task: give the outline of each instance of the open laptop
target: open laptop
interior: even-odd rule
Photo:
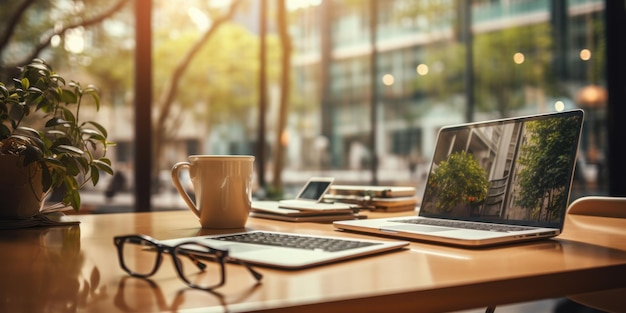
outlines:
[[[324,202],[324,196],[328,191],[334,180],[332,177],[311,177],[301,189],[295,199],[289,199],[277,201],[252,201],[252,211],[261,211],[279,214],[285,209],[303,211],[313,211],[331,213],[350,213],[354,210],[353,205],[345,203],[338,203]]]
[[[552,113],[444,127],[439,131],[435,149],[418,216],[333,222],[334,227],[341,230],[348,230],[464,246],[482,246],[552,237],[561,234],[574,171],[584,115],[582,109],[564,112]]]
[[[193,241],[200,242],[215,248],[227,249],[232,257],[257,265],[285,269],[300,269],[384,252],[401,249],[410,243],[403,241],[378,240],[345,238],[333,236],[309,235],[270,231],[248,231],[248,232],[163,240],[164,244],[173,245],[187,241]]]
[[[323,203],[323,198],[330,188],[335,178],[329,177],[311,177],[300,190],[295,199],[287,199],[279,201],[280,206],[288,208],[293,205],[308,205],[318,203]]]

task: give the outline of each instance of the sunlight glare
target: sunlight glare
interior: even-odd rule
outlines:
[[[516,64],[520,64],[524,63],[525,59],[525,55],[523,53],[519,52],[514,54],[513,59]]]
[[[84,29],[81,27],[76,27],[78,28],[69,29],[66,31],[64,39],[65,39],[65,43],[64,47],[66,51],[71,52],[69,53],[79,54],[83,52],[85,47],[84,33]]]
[[[286,4],[289,11],[290,10],[295,10],[308,7],[311,6],[318,6],[321,4],[321,0],[288,0]]]
[[[208,29],[210,25],[210,20],[208,16],[203,12],[197,8],[194,7],[190,7],[187,11],[187,15],[189,16],[191,20],[196,26],[199,30],[203,31]]]
[[[58,47],[60,45],[61,41],[61,37],[58,35],[54,35],[50,40],[50,45],[53,47]]]

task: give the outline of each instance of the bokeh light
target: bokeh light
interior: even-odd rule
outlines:
[[[389,86],[393,85],[394,81],[394,76],[390,74],[385,74],[382,79],[383,84],[387,86]]]
[[[587,61],[591,59],[591,51],[588,49],[582,49],[580,52],[580,59],[584,61]]]
[[[423,76],[428,74],[429,70],[428,66],[425,64],[419,64],[416,69],[416,71],[418,74]]]
[[[565,103],[562,101],[559,100],[554,103],[554,107],[557,112],[560,112],[564,110],[565,108]]]

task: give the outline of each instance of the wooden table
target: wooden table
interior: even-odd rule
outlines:
[[[450,311],[554,297],[626,286],[626,241],[578,227],[577,223],[594,217],[575,216],[566,218],[565,233],[556,239],[484,249],[467,249],[413,242],[408,249],[304,270],[288,271],[257,267],[265,276],[258,286],[241,265],[227,264],[227,284],[213,293],[189,289],[177,276],[170,259],[166,258],[158,273],[150,281],[130,277],[120,269],[113,241],[115,235],[140,233],[163,239],[209,234],[214,232],[201,229],[194,215],[187,211],[67,216],[82,223],[78,226],[0,230],[0,312],[78,311],[101,312],[143,312],[203,308],[197,311],[243,311],[260,310],[310,312],[353,312]],[[364,235],[334,231],[331,224],[291,223],[251,218],[246,228],[314,234],[329,234],[356,238]],[[602,221],[626,229],[623,219]],[[378,213],[371,217],[395,215]]]

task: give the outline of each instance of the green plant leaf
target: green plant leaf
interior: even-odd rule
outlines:
[[[48,131],[45,133],[49,135],[56,136],[67,137],[67,134],[64,132],[60,130],[53,129]]]
[[[59,108],[63,111],[63,117],[64,117],[67,122],[68,120],[71,124],[75,124],[77,120],[73,112],[69,109],[65,107],[63,107]]]
[[[40,106],[43,102],[44,106],[47,102],[46,103],[45,99],[41,93],[31,93],[30,95],[29,93],[25,100],[25,103],[29,105],[35,105]]]
[[[57,81],[62,85],[66,85],[66,83],[65,79],[58,74],[53,74],[49,76],[51,77],[50,78]]]
[[[32,128],[28,127],[21,126],[16,129],[19,131],[19,132],[29,137],[30,138],[40,138],[41,136],[40,132]]]
[[[91,178],[93,186],[95,186],[98,184],[100,176],[99,170],[98,170],[97,166],[93,165],[92,164],[90,172],[91,174]]]
[[[43,156],[43,151],[36,146],[32,145],[24,145],[25,149],[19,154],[24,157],[24,165],[27,165],[40,160]]]
[[[101,157],[103,158],[99,158],[98,161],[103,162],[110,166],[112,165],[112,163],[110,159],[105,157]]]
[[[80,169],[80,165],[76,159],[71,157],[63,156],[60,159],[67,172],[67,176],[69,176],[73,177],[79,174],[80,174],[81,170]]]
[[[99,170],[101,170],[111,175],[115,174],[114,173],[114,171],[112,167],[109,159],[101,158],[103,159],[95,160],[91,163]]]
[[[50,95],[52,95],[56,101],[57,102],[62,102],[62,96],[63,90],[61,87],[57,87],[55,88],[49,89],[50,93]],[[54,106],[57,107],[57,105]]]
[[[0,124],[0,138],[3,139],[7,138],[11,134],[11,130],[5,125],[1,123]]]
[[[72,188],[68,187],[68,184],[66,179],[66,184],[67,190],[65,195],[63,201],[64,204],[69,205],[77,212],[80,208],[81,203],[80,196],[80,195],[77,189],[76,190],[77,187],[74,180],[73,184],[69,184],[73,186]]]
[[[10,109],[5,112],[10,113],[10,117],[17,116],[23,117],[24,116],[25,116],[24,110],[25,112],[25,104],[19,101],[19,99],[11,99],[6,103],[10,104]],[[15,119],[11,119],[11,121],[16,123],[21,121]]]
[[[96,105],[96,110],[99,111],[100,107],[100,99],[97,88],[95,86],[91,85],[89,85],[84,91],[84,93],[90,95],[94,101]]]
[[[104,137],[108,137],[108,133],[105,127],[104,127],[100,124],[94,121],[89,121],[84,124],[90,124],[94,126]]]
[[[86,128],[82,128],[81,131],[81,132],[83,135],[96,136],[102,136],[101,133],[93,129]]]
[[[56,149],[61,145],[64,145],[73,146],[73,144],[72,140],[68,137],[70,135],[66,133],[66,136],[60,137],[55,138],[54,142],[50,141],[50,145],[49,146],[52,151],[53,149],[55,153],[64,153],[64,151]]]
[[[74,160],[80,167],[85,174],[90,170],[90,166],[89,162],[86,158],[82,158],[74,158]]]
[[[51,69],[43,59],[39,58],[34,58],[27,66],[28,68],[40,70],[49,72]]]
[[[44,93],[41,89],[34,86],[26,87],[25,85],[24,89],[26,89],[28,93],[33,94],[39,95],[43,95]],[[28,80],[26,79],[25,80],[28,84]]]
[[[102,145],[106,145],[106,138],[103,136],[99,134],[94,134],[90,136],[89,137],[88,141],[93,143],[94,145],[97,143],[101,143]]]
[[[68,121],[57,117],[54,117],[52,118],[46,122],[45,127],[53,127],[61,125],[66,125],[69,123]]]
[[[45,164],[46,162],[47,167],[51,169],[52,171],[57,173],[64,172],[65,170],[64,164],[62,162],[55,158],[51,157],[48,157],[44,158],[44,160]]]
[[[51,104],[54,103],[48,100],[44,97],[39,102],[38,100],[37,105],[35,109],[36,111],[39,110],[46,113],[50,113],[52,109],[51,108]]]
[[[61,89],[60,93],[59,91],[60,97],[60,101],[64,102],[65,103],[76,103],[78,102],[78,98],[77,94],[69,90],[65,89]]]
[[[60,151],[64,151],[69,153],[72,154],[79,155],[83,155],[84,153],[84,151],[76,147],[68,145],[58,145],[56,148]]]
[[[0,82],[0,95],[2,96],[2,100],[3,99],[9,98],[9,91],[6,87],[4,83]]]
[[[27,89],[29,89],[30,85],[30,83],[28,79],[29,78],[22,78],[21,82],[22,88]]]

